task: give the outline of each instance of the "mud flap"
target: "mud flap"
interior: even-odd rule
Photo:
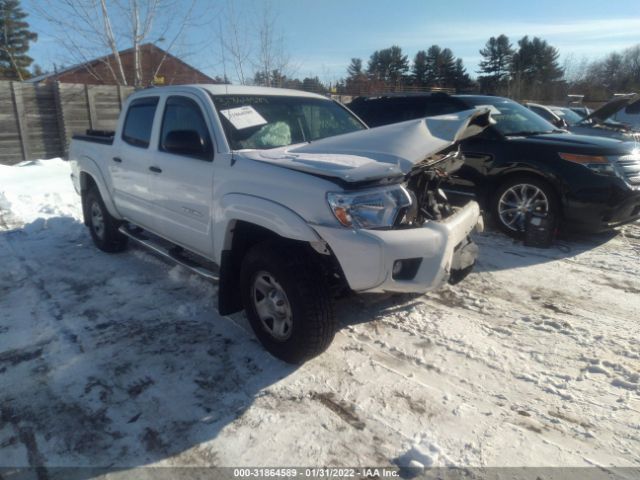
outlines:
[[[479,251],[478,246],[468,237],[457,245],[454,251],[449,279],[450,284],[455,285],[461,281],[473,270]]]
[[[224,250],[221,255],[220,276],[218,288],[218,310],[221,315],[229,315],[243,310],[242,300],[240,294],[240,280],[239,275],[241,259],[234,258],[232,250]]]

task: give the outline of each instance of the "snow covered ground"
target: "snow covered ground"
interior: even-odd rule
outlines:
[[[81,220],[80,202],[69,180],[69,165],[59,159],[0,167],[0,466],[107,466],[128,468],[145,465],[358,466],[406,464],[413,460],[425,466],[640,466],[640,225],[634,224],[612,234],[572,238],[547,251],[527,248],[493,232],[476,237],[482,252],[477,270],[461,284],[422,296],[361,296],[338,302],[337,310],[342,326],[328,352],[296,369],[271,358],[255,340],[242,313],[224,318],[216,313],[216,286],[133,246],[124,254],[108,255],[95,249]]]

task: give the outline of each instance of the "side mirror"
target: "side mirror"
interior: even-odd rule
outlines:
[[[173,130],[167,134],[162,145],[162,149],[167,152],[175,154],[202,157],[206,157],[209,152],[209,147],[206,142],[196,130]]]
[[[553,122],[554,126],[555,126],[561,129],[567,129],[568,127],[568,125],[566,121],[562,118],[559,118]]]

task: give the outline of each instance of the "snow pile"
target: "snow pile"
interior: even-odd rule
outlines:
[[[68,163],[56,159],[0,168],[0,466],[50,465],[101,465],[128,469],[146,465],[293,466],[399,466],[411,475],[429,468],[448,466],[640,466],[640,342],[637,322],[640,309],[640,225],[630,225],[618,233],[573,238],[547,250],[529,249],[493,232],[477,237],[481,252],[478,268],[463,283],[421,296],[364,295],[339,301],[335,308],[343,326],[328,352],[296,369],[271,358],[255,340],[242,313],[229,318],[217,315],[215,286],[132,246],[127,252],[111,256],[95,249],[81,220],[80,199],[71,186]]]
[[[25,223],[29,223],[39,218],[66,217],[81,218],[82,213],[79,198],[71,184],[69,164],[60,158],[48,160],[25,161],[14,166],[0,165],[0,206]]]

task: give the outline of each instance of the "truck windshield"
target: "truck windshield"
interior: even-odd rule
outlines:
[[[267,149],[307,142],[364,129],[366,128],[357,118],[333,101],[306,97],[258,95],[211,95],[220,118],[228,141],[232,150],[251,149]]]

